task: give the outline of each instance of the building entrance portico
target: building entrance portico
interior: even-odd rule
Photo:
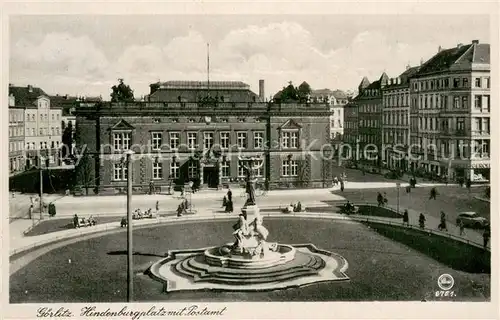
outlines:
[[[211,164],[209,165],[205,165],[203,168],[203,172],[201,173],[203,176],[202,182],[203,181],[205,185],[206,184],[208,188],[217,188],[219,184],[219,177],[218,166]]]

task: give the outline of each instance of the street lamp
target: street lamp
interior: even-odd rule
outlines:
[[[397,189],[397,212],[399,216],[400,208],[399,208],[400,206],[400,189],[401,183],[399,182],[396,183]]]
[[[132,234],[132,156],[134,152],[128,149],[124,154],[126,158],[127,172],[127,301],[132,303],[133,297],[133,257]]]
[[[190,192],[189,193],[190,198],[189,205],[189,212],[191,215],[192,211],[192,199],[193,187],[194,183],[193,181],[189,181]]]

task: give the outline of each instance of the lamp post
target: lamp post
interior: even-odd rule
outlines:
[[[397,189],[397,212],[399,216],[400,208],[399,208],[400,206],[400,189],[401,183],[399,182],[396,183]]]
[[[43,169],[42,165],[43,165],[42,159],[40,154],[39,157],[39,170],[40,188],[40,199],[39,203],[40,209],[40,222],[43,218]]]
[[[190,198],[189,203],[189,212],[191,215],[192,211],[192,199],[193,187],[194,183],[193,181],[189,181],[190,192],[189,193]]]
[[[134,152],[129,150],[124,153],[126,158],[127,172],[127,301],[132,303],[133,297],[133,256],[132,233],[132,160],[131,158]]]

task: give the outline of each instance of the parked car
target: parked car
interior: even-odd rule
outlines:
[[[463,212],[458,215],[458,216],[456,220],[457,225],[464,224],[462,225],[466,228],[475,228],[479,229],[484,228],[489,225],[489,221],[485,218],[478,215],[477,213],[473,212]]]

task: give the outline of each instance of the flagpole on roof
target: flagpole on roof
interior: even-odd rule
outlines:
[[[209,43],[207,43],[207,92],[209,96],[210,94],[210,72],[210,67],[209,50]]]

